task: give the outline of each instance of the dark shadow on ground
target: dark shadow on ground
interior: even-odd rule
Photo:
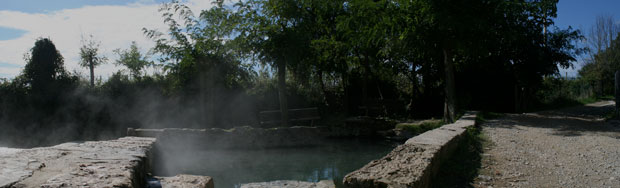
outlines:
[[[432,187],[451,187],[449,188],[473,187],[472,184],[479,173],[478,172],[481,166],[481,162],[482,144],[483,140],[480,136],[480,128],[474,127],[467,130],[467,133],[461,139],[458,146],[452,155],[441,164],[438,174],[430,181],[433,182]]]
[[[614,109],[614,104],[610,102],[605,101],[599,102],[594,104],[602,104],[600,105],[585,105],[566,108],[536,112],[532,113],[547,116],[567,116],[592,119],[600,118],[604,118],[606,114],[611,113]]]
[[[614,108],[613,103],[609,103],[609,104],[597,106],[593,105],[574,107],[562,109],[522,114],[508,114],[504,117],[486,122],[484,126],[508,128],[520,130],[517,126],[535,127],[542,128],[548,128],[554,130],[549,133],[550,135],[569,136],[578,136],[590,133],[595,133],[615,138],[617,138],[620,133],[620,126],[605,121],[604,119],[607,114],[613,112]]]

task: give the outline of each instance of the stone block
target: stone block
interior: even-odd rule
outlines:
[[[346,175],[343,182],[347,187],[366,188],[395,188],[428,187],[432,186],[431,179],[437,172],[442,161],[449,157],[457,146],[459,140],[466,131],[467,128],[475,124],[475,113],[467,113],[458,121],[424,133],[410,139],[404,144],[397,147],[384,157],[380,159],[372,161],[363,167]]]
[[[212,178],[207,176],[201,176],[193,175],[182,174],[171,177],[156,177],[160,182],[162,188],[214,188],[214,183]]]
[[[54,146],[19,150],[14,152],[4,153],[0,162],[0,187],[117,187],[144,187],[147,173],[150,169],[148,158],[155,138],[125,137],[116,140],[102,141],[91,141],[80,143],[67,143]]]

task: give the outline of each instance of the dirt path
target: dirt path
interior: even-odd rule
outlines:
[[[490,141],[483,154],[480,174],[474,182],[474,187],[620,187],[620,125],[617,121],[605,122],[603,116],[613,110],[613,102],[607,101],[579,107],[535,113],[521,114],[510,114],[494,120],[490,120],[483,124],[483,132]]]

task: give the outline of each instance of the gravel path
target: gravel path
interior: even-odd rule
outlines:
[[[605,101],[584,106],[544,112],[521,114],[509,114],[497,119],[487,121],[483,126],[483,134],[488,137],[489,143],[483,150],[480,174],[475,180],[473,187],[620,187],[620,123],[616,121],[604,121],[603,116],[613,110],[613,102]]]

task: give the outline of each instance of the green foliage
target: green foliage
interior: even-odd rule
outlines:
[[[215,87],[238,88],[248,84],[250,79],[249,66],[241,63],[241,60],[237,51],[230,49],[236,45],[227,41],[228,36],[232,34],[232,30],[227,27],[226,13],[229,13],[224,9],[219,9],[215,8],[210,11],[203,11],[198,18],[194,17],[193,12],[186,6],[176,1],[168,3],[164,3],[160,9],[164,18],[164,23],[168,25],[169,38],[164,37],[160,31],[154,30],[143,29],[145,34],[156,42],[154,52],[162,55],[160,60],[171,81],[171,88],[176,91],[197,91],[200,74],[204,74],[212,84],[205,87]],[[223,27],[215,27],[220,25],[213,25],[218,23],[223,24]],[[180,20],[175,19],[176,14]]]
[[[582,68],[579,72],[579,76],[586,82],[595,87],[594,90],[598,96],[609,95],[614,95],[615,72],[620,70],[620,36],[612,41],[610,47],[594,55],[594,58],[587,62]]]
[[[67,84],[71,78],[65,70],[64,67],[64,60],[61,54],[60,54],[51,40],[47,38],[39,38],[35,43],[35,45],[25,57],[26,65],[22,73],[17,79],[21,81],[29,87],[31,91],[38,94],[42,94],[47,90],[58,90],[53,88],[63,88],[58,84]]]
[[[413,135],[417,135],[436,128],[440,127],[446,123],[441,120],[426,120],[416,123],[401,123],[396,125],[396,128],[399,129],[405,130],[413,134]]]
[[[83,67],[96,67],[106,62],[107,58],[106,57],[99,54],[99,49],[101,45],[100,42],[95,41],[92,35],[90,35],[90,39],[82,39],[82,45],[80,48],[80,60],[79,65]]]
[[[83,67],[87,67],[90,71],[90,81],[91,87],[94,87],[95,81],[94,69],[101,64],[107,62],[107,57],[103,56],[98,53],[100,45],[100,43],[95,41],[92,35],[91,34],[90,39],[82,39],[82,43],[83,43],[82,47],[80,49],[80,60],[79,65]]]
[[[593,92],[594,92],[592,85],[587,80],[582,78],[570,79],[554,77],[548,77],[544,78],[540,88],[536,94],[536,100],[530,111],[535,111],[553,109],[575,106],[582,105],[595,102],[601,99],[600,97],[596,97]]]
[[[1,81],[0,86],[0,121],[4,131],[0,134],[0,138],[4,137],[11,138],[15,136],[22,138],[23,134],[29,134],[29,136],[37,136],[43,132],[47,133],[57,127],[53,124],[59,119],[64,119],[65,117],[58,115],[64,108],[65,102],[70,99],[70,94],[77,86],[77,77],[71,75],[65,71],[63,58],[51,40],[47,38],[40,38],[36,40],[35,44],[25,56],[26,65],[20,75],[10,81]],[[26,145],[32,141],[26,141],[20,139],[23,145]],[[39,140],[34,140],[32,142],[36,142]]]
[[[148,60],[148,57],[141,54],[135,41],[132,41],[130,48],[125,50],[117,49],[113,51],[120,57],[115,63],[117,65],[122,65],[128,68],[133,78],[138,79],[143,75],[143,70],[149,66],[153,65],[153,62]]]

